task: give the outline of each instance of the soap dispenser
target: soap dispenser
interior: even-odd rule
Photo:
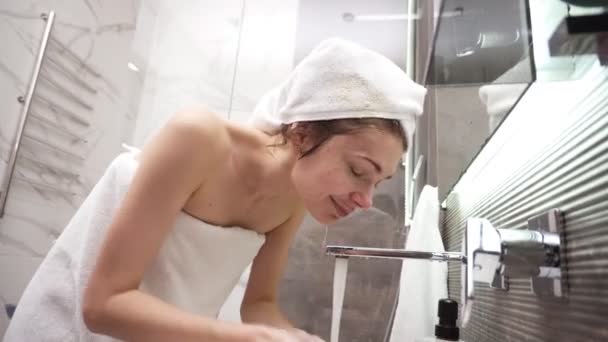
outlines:
[[[438,311],[439,323],[435,327],[435,337],[426,337],[421,339],[417,339],[416,342],[431,342],[454,341],[459,341],[459,329],[456,323],[458,316],[458,304],[456,301],[449,299],[440,299],[438,303]]]

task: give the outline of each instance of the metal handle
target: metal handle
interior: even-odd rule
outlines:
[[[461,265],[461,302],[462,306],[461,313],[461,323],[463,327],[467,325],[471,315],[473,303],[476,300],[474,292],[474,281],[481,281],[487,283],[491,283],[495,276],[496,271],[500,265],[501,245],[500,236],[497,230],[488,220],[481,218],[469,218],[463,234],[462,247],[462,252],[467,258],[468,263]]]
[[[39,48],[35,63],[34,69],[25,98],[18,99],[23,103],[17,134],[9,156],[8,165],[8,171],[4,176],[0,190],[0,217],[3,216],[14,172],[24,130],[30,110],[32,100],[37,84],[43,61],[45,55],[55,18],[55,12],[51,11],[48,15],[44,14],[41,16],[47,23],[45,29]]]
[[[552,209],[542,214],[528,219],[528,229],[502,229],[494,227],[488,220],[481,218],[468,218],[463,237],[462,250],[468,261],[461,269],[461,284],[462,288],[461,299],[462,309],[461,322],[463,327],[467,325],[470,318],[473,304],[476,299],[474,291],[474,282],[482,282],[488,284],[493,288],[508,290],[508,278],[529,278],[532,292],[542,298],[565,298],[567,289],[566,264],[561,254],[565,249],[565,241],[563,235],[562,215],[560,209]]]

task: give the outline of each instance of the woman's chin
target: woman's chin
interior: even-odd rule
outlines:
[[[332,224],[340,220],[340,217],[337,215],[332,213],[322,212],[321,213],[309,212],[312,217],[320,224],[327,225]]]

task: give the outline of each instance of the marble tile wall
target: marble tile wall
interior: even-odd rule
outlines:
[[[135,49],[134,62],[140,70],[138,75],[144,82],[138,102],[138,118],[134,129],[133,141],[135,145],[141,147],[154,132],[177,110],[194,106],[203,106],[212,111],[227,117],[229,111],[237,54],[238,43],[243,7],[243,0],[233,0],[223,1],[221,7],[213,0],[185,0],[177,2],[168,0],[155,0],[142,7],[141,16],[150,29],[138,28],[134,42],[135,46],[144,45],[147,49]]]
[[[239,48],[234,80],[233,94],[229,114],[229,119],[240,122],[247,122],[251,113],[259,99],[269,90],[283,82],[294,67],[294,55],[296,39],[296,26],[299,0],[258,0],[245,2],[243,21],[239,42]]]
[[[0,119],[0,177],[5,175],[9,151],[16,133],[21,107],[16,98],[25,94],[45,25],[39,14],[55,10],[56,20],[27,123],[4,217],[0,218],[0,304],[0,337],[8,326],[8,317],[5,311],[18,301],[22,291],[49,248],[101,174],[108,163],[120,151],[120,142],[129,142],[135,121],[136,111],[130,92],[138,89],[138,80],[126,67],[131,46],[139,0],[61,1],[46,0],[42,1],[4,1],[0,3],[0,101],[4,104]]]
[[[222,2],[222,6],[211,0],[202,1],[194,0],[176,2],[165,0],[145,0],[139,15],[138,28],[135,34],[133,59],[140,70],[139,75],[143,82],[133,142],[140,147],[177,109],[193,106],[202,106],[233,121],[246,122],[257,101],[264,93],[284,80],[293,67],[293,54],[295,39],[295,23],[298,1],[261,0],[257,1],[230,0]]]

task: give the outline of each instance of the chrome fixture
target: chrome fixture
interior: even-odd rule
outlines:
[[[34,68],[28,87],[26,95],[18,98],[18,101],[23,104],[20,120],[19,121],[17,134],[10,153],[8,163],[8,170],[2,181],[0,188],[0,217],[3,216],[11,183],[15,170],[16,163],[20,148],[26,122],[30,112],[30,108],[39,77],[45,55],[55,19],[55,14],[52,10],[49,14],[42,14],[41,18],[46,21],[46,25],[36,58]]]
[[[481,218],[469,218],[463,236],[462,253],[448,252],[408,251],[410,250],[327,245],[326,254],[338,257],[354,257],[400,259],[420,259],[445,262],[454,261],[461,263],[462,326],[467,324],[475,298],[474,289],[474,282],[483,282],[496,289],[508,290],[508,278],[529,278],[531,282],[531,292],[542,298],[561,298],[566,296],[567,287],[563,254],[565,241],[562,236],[563,230],[561,210],[553,209],[545,213],[528,220],[528,229],[500,229],[493,226],[488,220]]]
[[[347,22],[362,21],[375,22],[398,21],[414,21],[420,19],[420,15],[415,13],[416,6],[408,6],[408,13],[397,13],[375,14],[355,14],[351,12],[343,12],[342,17],[343,21]],[[452,11],[446,11],[439,15],[443,18],[450,18],[463,16],[464,10],[461,6]],[[436,14],[435,17],[439,17]]]
[[[568,289],[565,274],[565,262],[563,255],[565,240],[562,235],[563,229],[561,210],[554,209],[528,220],[528,229],[500,229],[493,226],[488,220],[481,218],[469,218],[463,237],[462,251],[467,258],[468,263],[461,268],[462,304],[462,318],[463,326],[468,321],[475,298],[474,289],[474,282],[484,282],[497,289],[508,290],[508,278],[529,278],[531,282],[531,292],[542,298],[564,298]]]
[[[450,261],[458,261],[466,263],[466,258],[463,254],[455,252],[433,252],[411,251],[399,249],[372,248],[348,246],[342,246],[328,245],[326,248],[326,254],[338,257],[353,257],[376,258],[399,259],[423,259],[431,261],[441,261],[445,262]]]

